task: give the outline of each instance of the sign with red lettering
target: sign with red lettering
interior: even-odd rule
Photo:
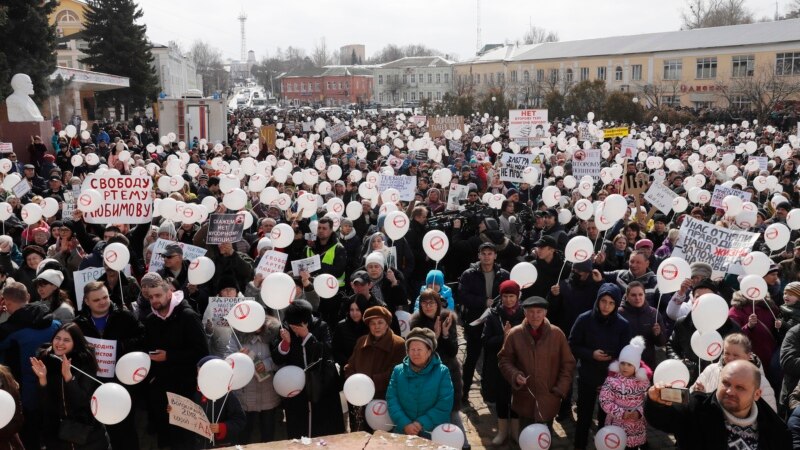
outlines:
[[[116,359],[117,351],[117,341],[113,340],[99,339],[90,337],[86,337],[87,342],[93,350],[97,361],[98,367],[97,376],[104,378],[113,378],[115,374]]]
[[[687,216],[683,222],[679,231],[679,237],[672,255],[683,258],[688,262],[702,262],[710,264],[715,276],[729,273],[738,275],[743,273],[742,261],[751,251],[753,246],[761,234],[729,229],[713,225]]]
[[[83,217],[87,223],[98,224],[135,224],[148,223],[152,220],[154,195],[153,188],[153,182],[151,178],[128,175],[105,175],[101,176],[91,175],[85,179],[82,185],[82,191],[93,189],[100,193],[102,200],[102,207],[91,213],[84,213]]]
[[[548,109],[524,109],[522,110],[509,110],[509,123],[508,128],[510,139],[523,139],[534,140],[541,139],[548,128]]]

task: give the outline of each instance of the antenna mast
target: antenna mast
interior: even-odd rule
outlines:
[[[240,22],[241,44],[241,52],[240,61],[243,62],[247,60],[246,41],[245,23],[247,19],[246,14],[243,9],[238,18]]]

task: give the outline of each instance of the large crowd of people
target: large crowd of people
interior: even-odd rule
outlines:
[[[392,432],[430,438],[442,423],[464,429],[460,412],[473,406],[477,389],[497,423],[483,441],[502,449],[530,425],[574,422],[573,447],[585,450],[605,426],[620,427],[627,448],[648,448],[648,429],[673,434],[677,448],[800,449],[800,213],[800,136],[792,124],[724,123],[719,122],[615,124],[587,119],[550,120],[535,145],[510,139],[508,118],[476,113],[464,118],[464,127],[431,134],[424,118],[399,115],[341,117],[239,110],[230,115],[227,140],[218,144],[194,137],[183,143],[148,119],[55,129],[52,138],[35,136],[29,148],[5,155],[1,181],[16,174],[28,189],[3,183],[0,192],[0,387],[16,401],[15,415],[0,431],[0,449],[206,448],[374,430],[366,406],[346,405],[339,394],[347,380],[360,373],[372,379],[375,400],[384,400]],[[88,179],[113,175],[152,177],[153,214],[145,223],[95,223],[77,201]],[[115,360],[131,352],[147,352],[152,365],[142,383],[126,385],[134,406],[122,422],[107,426],[96,420],[91,397],[99,382],[116,382],[113,372],[102,374],[94,344],[97,339],[116,341]],[[756,236],[739,254],[743,262],[751,252],[763,252],[770,262],[759,276],[767,295],[753,295],[740,264],[718,265],[717,253],[688,252],[682,239],[688,220]],[[254,360],[255,374],[245,386],[214,402],[198,386],[198,373],[205,364],[240,352]],[[207,414],[213,440],[171,424],[167,392],[191,399]],[[232,329],[216,312],[221,298],[258,301],[267,315],[256,330]],[[210,215],[240,213],[244,223],[241,240],[208,245]],[[280,309],[269,307],[271,273],[288,272],[295,286],[290,305]],[[709,334],[695,311],[710,295],[724,298],[728,313]],[[286,366],[299,366],[307,375],[301,391],[282,397],[275,374]],[[666,289],[661,264],[676,255],[689,261],[675,289]],[[601,160],[588,178],[578,175],[576,153],[597,148]],[[503,154],[537,155],[523,175],[505,172]],[[402,199],[380,186],[382,176],[416,177]],[[191,282],[198,249],[214,263],[213,275],[201,284]],[[116,243],[129,249],[129,268],[115,271],[103,251]],[[627,126],[636,149],[632,155],[619,138],[602,139],[600,129]],[[711,206],[715,186],[746,195],[749,201]],[[648,188],[658,184],[671,193],[672,206],[659,209]],[[698,354],[698,338],[719,335],[713,358]],[[678,365],[687,372],[681,383],[666,383],[656,375]],[[578,236],[591,243],[590,252],[578,258],[566,250]],[[624,213],[608,222],[602,208],[611,209],[611,197],[624,199]],[[774,249],[773,224],[785,227],[788,243]],[[232,191],[246,193],[246,206],[230,210]],[[282,267],[265,273],[263,260],[277,255]],[[30,223],[28,204],[40,204],[43,217]],[[344,124],[347,134],[334,141],[329,134],[334,124]],[[314,280],[330,274],[332,295]],[[260,128],[275,126],[275,140],[265,141]],[[429,239],[433,230],[445,236],[437,245]],[[87,283],[85,269],[103,269]],[[408,223],[386,222],[401,213]],[[319,267],[305,265],[316,255]]]

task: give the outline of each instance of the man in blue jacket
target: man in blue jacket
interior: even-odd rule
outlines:
[[[623,293],[615,283],[604,283],[598,291],[597,298],[593,309],[578,316],[569,336],[569,342],[572,352],[580,362],[578,384],[577,419],[574,448],[586,449],[588,434],[599,390],[607,375],[609,364],[618,357],[620,352],[631,339],[631,330],[629,324],[618,312]],[[601,409],[597,421],[602,424],[606,419]]]
[[[21,434],[25,448],[40,448],[39,440],[42,413],[40,409],[36,378],[31,367],[30,360],[42,344],[50,341],[61,324],[58,320],[54,320],[46,304],[29,304],[30,296],[24,284],[14,281],[5,285],[0,302],[0,308],[4,308],[9,314],[8,320],[0,325],[0,363],[7,365],[16,379],[21,381],[21,397],[25,421]]]

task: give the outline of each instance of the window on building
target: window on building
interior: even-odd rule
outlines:
[[[696,79],[711,79],[716,78],[717,66],[717,57],[709,57],[707,58],[698,58],[696,64]]]
[[[383,84],[383,75],[379,75],[378,78],[378,84],[381,85]]]
[[[498,73],[497,75],[498,83],[505,83],[505,74],[503,73]]]
[[[303,82],[301,84],[301,92],[306,92],[306,84],[307,83]]]
[[[416,99],[416,92],[411,92],[411,101],[415,101]]]
[[[567,68],[565,72],[565,77],[566,81],[571,83],[573,80],[573,71],[571,68]]]
[[[449,73],[445,73],[444,76],[444,83],[449,85],[450,81]]]
[[[523,81],[526,83],[530,82],[530,74],[527,70],[523,72]]]
[[[776,54],[776,74],[780,76],[785,76],[800,75],[800,52],[796,52],[792,53],[780,53]]]
[[[511,71],[510,74],[510,80],[512,83],[516,83],[517,81],[517,72],[515,71]]]
[[[346,81],[345,84],[345,89],[350,89],[350,85],[349,81]]]
[[[400,75],[396,74],[394,76],[394,82],[395,84],[399,83],[399,76]]]
[[[732,56],[732,77],[737,78],[748,77],[752,77],[754,74],[755,61],[754,55],[746,55],[742,56]]]
[[[410,78],[411,83],[416,83],[416,75],[411,73]]]
[[[621,66],[617,66],[615,69],[615,73],[614,77],[615,81],[623,81],[623,70]]]
[[[408,80],[407,79],[407,75],[403,74],[402,77],[402,82],[403,84],[407,84]]]
[[[292,87],[291,83],[287,83],[286,86],[286,92],[292,92],[291,86]]]
[[[430,100],[432,99],[432,92],[428,91],[430,92],[427,92],[427,99]],[[430,75],[429,76],[430,78]]]
[[[695,110],[706,109],[712,108],[713,106],[713,102],[709,101],[694,101],[693,104]]]
[[[294,90],[295,92],[299,92],[299,83],[294,83]]]
[[[433,83],[432,79],[432,74],[428,74],[427,77],[427,82],[428,84],[432,84]]]
[[[597,79],[605,81],[606,79],[606,67],[598,67],[597,70]]]
[[[549,81],[552,82],[557,82],[559,77],[559,73],[558,69],[550,69],[549,74]]]
[[[436,82],[437,84],[441,83],[441,74],[437,73],[436,76]]]
[[[667,106],[675,107],[679,107],[680,105],[680,96],[676,95],[672,96],[662,96],[661,99],[661,103]]]
[[[441,91],[437,91],[436,95],[436,99],[437,101],[441,101],[442,97]]]
[[[321,84],[320,82],[316,82],[315,85],[315,90],[316,92],[320,92],[321,88]]]
[[[583,67],[581,68],[580,69],[580,81],[585,81],[589,80],[589,68],[587,67]]]
[[[379,93],[379,101],[382,102],[384,101],[384,95],[381,91],[381,93]]]
[[[730,107],[741,110],[747,110],[751,109],[751,103],[750,99],[745,96],[741,95],[733,95],[730,100]]]
[[[536,73],[536,79],[538,82],[542,82],[544,79],[544,69],[538,69]]]
[[[405,92],[402,93],[402,98],[405,103],[407,100],[407,93]]]
[[[494,84],[495,79],[494,75],[496,74],[493,73],[488,74],[490,75],[490,83],[493,84]]]
[[[682,77],[682,60],[678,59],[664,60],[663,80],[680,80]]]
[[[638,64],[636,65],[632,65],[631,68],[631,80],[634,81],[641,81],[642,79],[642,65]]]

